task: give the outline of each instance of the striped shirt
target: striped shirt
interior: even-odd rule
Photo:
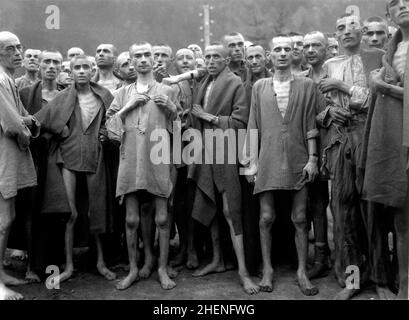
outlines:
[[[282,117],[286,116],[285,115],[289,100],[290,87],[292,79],[290,79],[287,81],[282,82],[273,79],[274,89],[276,96],[277,103]]]

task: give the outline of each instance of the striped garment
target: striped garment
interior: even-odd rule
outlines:
[[[279,109],[282,116],[284,118],[288,104],[289,100],[290,87],[292,79],[290,79],[287,81],[282,82],[273,79],[274,89],[274,90],[276,94],[276,98]]]
[[[406,56],[409,44],[409,41],[403,41],[398,44],[398,47],[394,55],[392,65],[395,70],[400,76],[403,80],[403,78],[405,72],[406,60]]]

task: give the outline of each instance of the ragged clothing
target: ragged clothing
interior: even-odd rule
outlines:
[[[229,132],[230,146],[237,143],[237,130],[240,129],[245,130],[247,124],[249,112],[243,82],[226,67],[215,79],[208,74],[199,85],[195,103],[205,107],[206,112],[219,117],[219,126],[191,117],[191,127],[200,131],[203,138],[202,154],[203,158],[201,164],[197,163],[189,165],[188,178],[194,180],[197,186],[192,214],[193,218],[206,226],[210,226],[216,214],[217,209],[216,202],[216,194],[226,192],[229,210],[232,217],[233,225],[236,234],[242,234],[241,211],[241,189],[239,179],[237,153],[229,152],[229,142],[227,138],[221,145],[214,144],[212,164],[206,164],[205,153],[209,154],[205,148],[205,130],[209,129],[217,134],[216,129],[220,129],[219,133]],[[204,100],[208,86],[214,79],[214,85],[208,97],[206,105]],[[216,157],[224,154],[223,164],[217,164]],[[229,153],[231,160],[232,164],[229,164]]]
[[[22,117],[28,115],[21,102],[14,81],[1,66],[0,69],[0,165],[0,194],[5,199],[9,199],[17,195],[17,190],[28,187],[35,186],[37,183],[36,173],[31,153],[29,147],[31,137],[37,137],[40,132],[40,126],[38,122],[33,123],[33,129],[30,131],[28,127],[24,124]]]
[[[257,172],[254,194],[272,190],[300,190],[306,182],[302,174],[309,157],[308,150],[308,139],[314,139],[319,135],[316,127],[315,114],[316,106],[319,102],[317,89],[312,80],[300,77],[293,77],[290,83],[289,99],[284,116],[281,113],[275,93],[274,83],[272,78],[258,80],[253,88],[250,116],[247,130],[246,151],[250,152],[250,165],[254,164],[254,168],[249,168],[253,174]],[[259,146],[252,145],[250,138],[251,130],[257,130]]]
[[[172,114],[156,105],[152,98],[144,105],[134,109],[128,113],[124,124],[116,113],[138,92],[137,83],[134,83],[121,88],[116,93],[115,98],[107,112],[107,122],[115,122],[121,126],[121,133],[120,160],[117,183],[116,195],[117,197],[141,190],[145,190],[156,196],[168,198],[172,192],[173,186],[170,173],[172,156],[171,149],[171,137],[169,134],[172,130],[173,121],[178,119],[177,114]],[[178,107],[178,103],[175,90],[170,87],[155,81],[148,87],[147,91],[143,93],[151,97],[161,94],[167,95],[172,102]],[[160,130],[164,135],[167,131],[166,141],[162,142],[151,139],[155,133],[160,133],[156,129]],[[164,147],[163,152],[165,153],[161,161],[155,151],[160,142]]]

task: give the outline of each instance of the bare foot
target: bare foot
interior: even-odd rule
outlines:
[[[311,269],[307,271],[307,275],[308,279],[312,280],[313,279],[320,278],[324,277],[328,275],[328,271],[329,269],[327,265],[322,263],[318,263],[316,262]]]
[[[105,264],[97,264],[97,268],[99,273],[103,276],[109,281],[115,280],[116,278],[116,274],[112,272],[107,268]]]
[[[116,289],[119,290],[124,290],[128,288],[135,282],[139,280],[138,272],[137,268],[135,271],[130,271],[129,274],[116,285]]]
[[[13,277],[5,273],[1,273],[3,274],[0,274],[0,281],[4,283],[4,285],[9,286],[15,286],[24,285],[28,283],[27,281]]]
[[[159,280],[161,284],[161,287],[165,290],[169,290],[174,288],[175,286],[176,288],[176,283],[172,280],[170,279],[166,269],[163,269],[159,268],[158,271]]]
[[[177,277],[179,273],[178,271],[170,266],[167,267],[167,272],[170,278],[172,279]]]
[[[378,296],[380,300],[394,300],[396,299],[396,295],[391,292],[386,286],[381,286],[377,285],[376,287],[376,291]]]
[[[56,281],[58,281],[58,283],[62,283],[62,282],[66,281],[72,277],[74,269],[73,270],[73,266],[68,266],[70,267],[66,267],[63,273],[56,277]]]
[[[215,261],[212,261],[212,262],[203,268],[196,271],[191,275],[194,277],[199,277],[204,276],[208,274],[215,273],[221,273],[226,271],[226,269],[224,263]]]
[[[0,300],[22,300],[24,296],[6,287],[5,285],[1,284],[0,285]]]
[[[192,253],[188,253],[186,265],[187,270],[188,269],[197,269],[199,265],[198,258],[196,252],[190,252]]]
[[[272,281],[273,283],[273,278],[274,270],[272,269],[268,270],[264,270],[262,275],[262,279],[259,283],[260,291],[265,292],[272,292],[273,290],[273,286]]]
[[[25,280],[29,282],[30,283],[40,283],[41,281],[40,277],[33,271],[28,269],[25,275]]]
[[[351,289],[345,288],[338,293],[336,295],[334,298],[334,300],[348,300],[354,296],[359,290],[355,289]]]
[[[186,251],[180,251],[176,256],[170,263],[170,266],[174,267],[182,265],[186,259]]]
[[[346,287],[345,280],[343,278],[343,272],[340,268],[339,266],[338,268],[336,264],[334,267],[334,271],[335,279],[336,279],[338,284],[341,288],[345,288]]]
[[[318,294],[319,292],[318,288],[314,286],[313,286],[305,274],[297,274],[297,283],[302,293],[307,296],[313,296]]]
[[[140,270],[139,273],[139,277],[143,279],[145,279],[149,278],[152,273],[155,263],[153,260],[149,259],[145,259],[145,262],[143,266]]]
[[[250,295],[257,294],[260,290],[259,286],[254,283],[248,275],[241,275],[239,274],[240,279],[244,290],[246,293]]]

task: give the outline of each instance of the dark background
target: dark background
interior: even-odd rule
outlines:
[[[0,30],[8,30],[17,34],[24,46],[41,49],[52,48],[62,51],[64,55],[69,47],[76,46],[82,47],[87,54],[94,55],[96,46],[100,43],[114,43],[120,51],[124,51],[134,42],[144,40],[154,43],[163,42],[168,43],[175,49],[194,43],[202,44],[203,32],[199,29],[204,19],[198,16],[204,4],[212,4],[211,19],[215,21],[211,26],[212,40],[219,40],[224,33],[235,31],[242,32],[246,39],[266,45],[274,34],[291,31],[306,32],[318,29],[325,32],[332,32],[337,17],[344,13],[348,5],[359,5],[362,19],[374,15],[385,16],[385,0],[204,0],[45,0],[0,0]],[[44,24],[48,16],[45,12],[47,5],[57,5],[60,10],[60,30],[48,30]]]

